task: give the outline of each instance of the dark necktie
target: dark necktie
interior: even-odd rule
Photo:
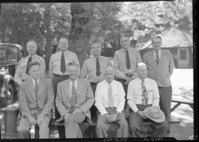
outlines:
[[[28,70],[28,66],[31,61],[32,61],[32,57],[29,57],[27,64],[26,70],[26,74],[28,74],[29,76]]]
[[[96,58],[96,74],[98,77],[101,73],[100,68],[99,58]]]
[[[126,65],[127,69],[130,69],[130,59],[129,54],[127,49],[126,52]]]
[[[77,104],[77,93],[73,82],[72,88],[71,97],[71,103],[72,107],[76,106]]]
[[[160,59],[157,51],[156,53],[156,60],[157,66],[159,63],[159,61]]]
[[[113,98],[112,89],[111,85],[109,84],[108,97],[108,103],[109,107],[113,107],[114,106],[114,102]]]
[[[35,94],[37,99],[38,91],[39,87],[38,82],[39,81],[35,80]]]
[[[66,68],[65,61],[64,53],[62,53],[61,58],[61,65],[60,69],[62,73],[65,73],[66,72]]]
[[[147,100],[148,102],[147,98],[148,99],[147,95],[147,91],[145,85],[144,84],[144,80],[142,80],[142,103],[143,105],[147,105]]]

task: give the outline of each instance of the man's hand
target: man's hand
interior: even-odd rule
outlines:
[[[64,119],[67,123],[69,116],[70,118],[71,113],[67,113],[64,115]]]
[[[45,115],[44,113],[41,113],[38,118],[37,121],[38,126],[39,125],[43,122]]]
[[[29,122],[31,126],[34,125],[36,125],[37,122],[35,118],[34,118],[30,115],[27,117]]]
[[[110,115],[107,113],[103,115],[107,118],[107,119],[110,123],[111,122]]]
[[[116,113],[112,114],[111,113],[110,118],[111,122],[113,122],[117,120],[118,114]]]
[[[144,111],[139,111],[139,109],[136,113],[141,117],[144,119],[148,118],[146,117]]]
[[[78,108],[76,108],[73,112],[72,114],[78,114],[82,113],[82,110]]]

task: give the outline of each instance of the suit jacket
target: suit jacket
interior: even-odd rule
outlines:
[[[158,86],[167,87],[171,86],[171,83],[170,78],[173,72],[174,66],[173,56],[170,52],[165,50],[161,50],[161,54],[159,64],[157,65],[153,50],[144,54],[143,59],[143,63],[144,61],[147,66],[148,70],[148,75],[146,76],[156,81],[158,85]]]
[[[23,116],[31,115],[35,113],[37,111],[48,114],[51,118],[52,114],[52,109],[54,105],[54,94],[52,85],[52,81],[50,79],[46,79],[41,77],[39,82],[39,86],[37,98],[36,97],[33,82],[31,78],[29,78],[20,85],[19,96],[19,106]],[[37,103],[38,103],[39,108],[36,108]],[[37,99],[37,102],[36,101]]]
[[[77,81],[77,104],[79,107],[81,109],[88,119],[86,120],[91,123],[91,118],[90,109],[94,102],[94,97],[93,92],[91,88],[90,84],[87,80],[78,78]],[[64,119],[64,115],[70,111],[71,107],[71,103],[70,88],[70,80],[68,79],[69,80],[65,80],[59,83],[58,82],[57,91],[56,102],[56,106],[62,118],[58,119],[60,121]]]
[[[29,76],[29,75],[25,73],[26,71],[28,60],[30,56],[29,56],[22,58],[19,62],[17,68],[16,73],[15,71],[14,79],[18,84],[19,86],[22,82],[22,80],[26,80]],[[40,63],[41,69],[41,76],[44,77],[45,75],[45,71],[46,67],[45,62],[43,58],[37,55],[34,56],[36,57],[31,60],[34,61],[38,61]]]

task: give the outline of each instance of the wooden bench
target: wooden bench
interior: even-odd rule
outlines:
[[[17,132],[17,119],[19,111],[19,105],[17,101],[16,103],[9,105],[8,106],[1,109],[0,108],[0,112],[2,112],[4,116],[4,123],[5,129],[5,133],[14,134],[18,133]]]
[[[172,109],[171,107],[171,112],[175,110],[180,104],[185,104],[189,105],[194,111],[193,106],[193,101],[183,99],[179,98],[177,98],[173,97],[172,100],[172,102],[176,103]]]

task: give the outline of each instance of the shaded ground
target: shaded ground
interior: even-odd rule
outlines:
[[[189,136],[190,138],[193,134],[193,126],[194,128],[193,121],[193,112],[192,108],[188,105],[184,104],[182,104],[174,110],[171,114],[174,118],[175,117],[180,120],[180,124],[174,124],[170,125],[171,129],[171,137],[173,137],[177,139],[178,140],[189,140]],[[189,100],[193,100],[193,69],[175,69],[173,74],[171,78],[172,82],[173,90],[173,96],[180,98],[188,99]],[[4,127],[2,124],[1,129],[1,138],[12,139],[16,139],[17,137],[16,135],[12,135],[8,136],[3,135],[4,131]],[[58,132],[56,129],[50,133],[50,138],[59,138]],[[31,129],[31,138],[34,138],[34,129]],[[0,120],[2,116],[3,117],[1,113],[0,115]],[[85,128],[82,128],[82,129],[84,133]],[[172,108],[174,104],[175,106],[175,103],[172,103]],[[116,135],[113,133],[109,135]],[[83,136],[87,137],[89,136],[85,135]],[[48,75],[45,76],[48,78]]]

